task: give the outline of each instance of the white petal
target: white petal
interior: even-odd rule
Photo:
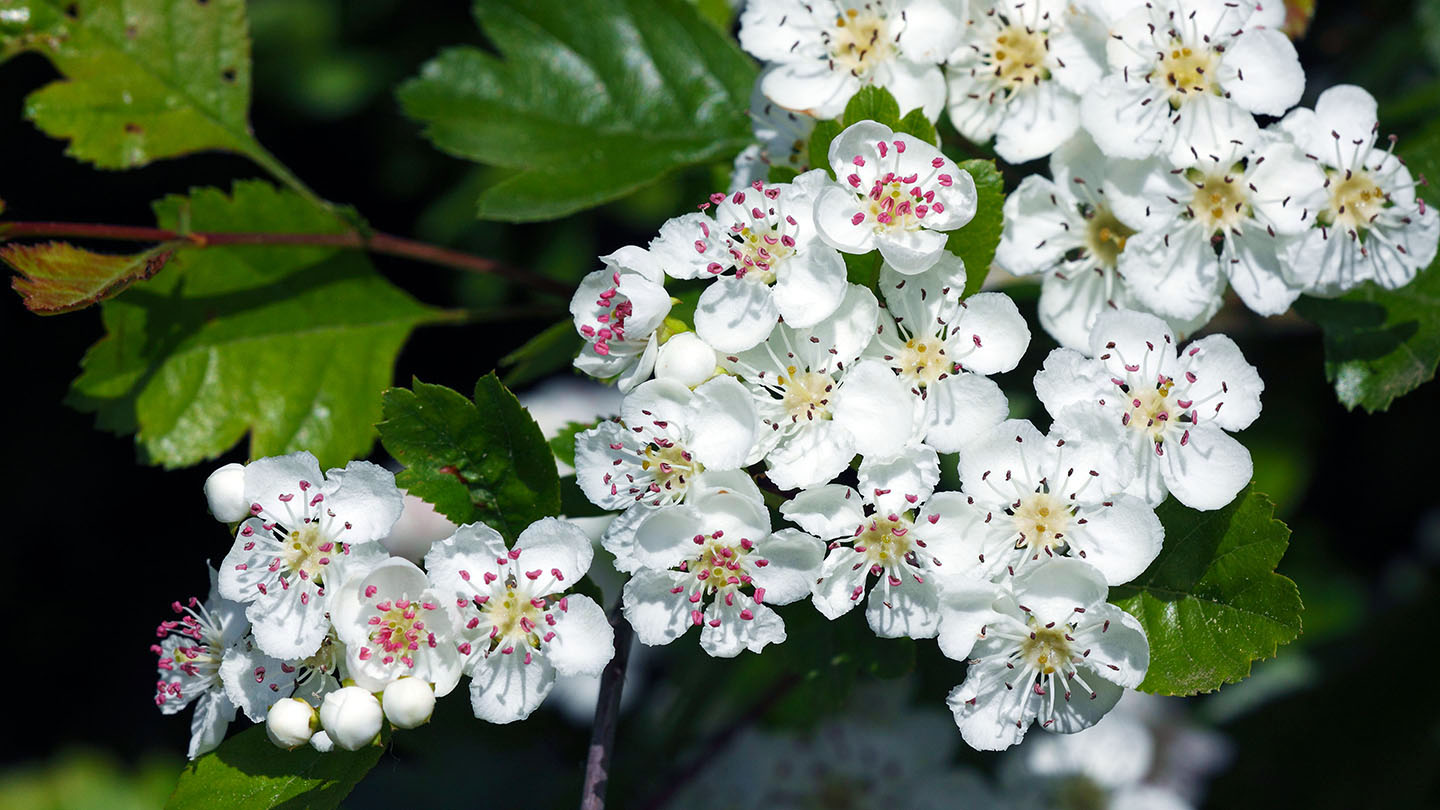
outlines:
[[[847,283],[844,300],[834,313],[808,330],[809,336],[804,338],[804,332],[797,334],[794,342],[796,353],[804,359],[807,367],[813,370],[833,370],[842,366],[848,366],[857,359],[874,337],[879,319],[879,305],[873,293],[867,288]]]
[[[1099,314],[1110,306],[1105,273],[1097,269],[1084,271],[1072,276],[1063,276],[1058,273],[1047,275],[1043,280],[1037,314],[1045,331],[1063,347],[1078,350],[1088,349],[1090,333]],[[1116,280],[1116,287],[1122,283]]]
[[[1048,355],[1040,371],[1036,373],[1033,381],[1037,397],[1052,417],[1056,417],[1071,406],[1078,404],[1094,405],[1114,388],[1110,380],[1112,376],[1102,362],[1091,359],[1073,349],[1063,348],[1054,350]]]
[[[1107,502],[1111,504],[1086,513],[1087,523],[1082,526],[1072,525],[1067,536],[1073,546],[1083,551],[1085,561],[1098,568],[1110,585],[1119,585],[1130,581],[1142,573],[1159,554],[1164,538],[1164,528],[1152,508],[1142,500],[1128,494],[1112,495]]]
[[[504,724],[525,719],[540,705],[553,687],[556,673],[544,656],[532,656],[529,664],[524,663],[525,656],[517,652],[507,655],[496,652],[472,670],[470,688],[472,709],[476,718],[498,724]]]
[[[649,249],[651,255],[668,276],[679,279],[708,278],[707,266],[716,259],[710,258],[719,245],[706,237],[706,228],[713,234],[717,228],[706,214],[696,212],[673,218],[663,224],[656,239],[651,241]],[[706,251],[697,250],[698,245],[705,245]]]
[[[507,556],[508,550],[503,539],[495,529],[479,522],[460,526],[451,537],[434,544],[425,558],[425,566],[429,579],[437,589],[450,596],[468,598],[474,594],[474,589],[460,572],[464,571],[472,577],[481,577],[486,572],[498,572],[496,560]]]
[[[1094,692],[1088,692],[1072,679],[1066,686],[1066,691],[1056,696],[1053,722],[1046,728],[1057,733],[1067,734],[1074,733],[1093,726],[1116,705],[1125,689],[1097,676],[1091,671],[1082,671],[1081,675]]]
[[[933,230],[921,229],[912,231],[902,230],[886,231],[876,236],[876,244],[885,261],[899,272],[909,274],[919,273],[931,268],[940,258],[944,251],[947,240],[946,234]]]
[[[845,70],[833,70],[823,61],[807,63],[781,64],[762,78],[762,89],[765,95],[780,106],[821,119],[835,118],[842,113],[847,102],[860,88],[860,81]]]
[[[1141,159],[1154,154],[1165,142],[1170,126],[1168,119],[1169,106],[1159,89],[1144,84],[1128,85],[1120,74],[1112,73],[1095,84],[1081,102],[1081,123],[1102,152],[1113,158]]]
[[[1232,100],[1248,111],[1261,115],[1280,116],[1299,101],[1305,87],[1305,76],[1294,47],[1288,37],[1279,30],[1263,28],[1251,28],[1232,40],[1224,53],[1217,77]]]
[[[895,98],[903,115],[917,108],[921,109],[926,118],[932,121],[937,120],[944,106],[946,97],[946,86],[944,77],[938,65],[913,62],[903,58],[889,60],[876,74],[876,83],[888,90]]]
[[[256,650],[235,648],[225,652],[219,670],[225,696],[253,722],[262,723],[270,707],[276,702],[289,696],[294,688],[296,670],[292,667],[288,673],[284,671],[284,662]]]
[[[235,717],[236,708],[224,694],[207,693],[196,703],[191,723],[191,736],[187,757],[192,760],[218,747],[223,740],[229,724]]]
[[[696,331],[705,342],[724,352],[736,352],[751,348],[767,338],[778,322],[779,312],[769,287],[757,281],[725,277],[717,279],[701,293],[695,314]]]
[[[1139,233],[1129,238],[1119,260],[1119,271],[1125,276],[1134,295],[1150,310],[1169,317],[1184,319],[1193,317],[1210,306],[1223,290],[1224,278],[1220,272],[1220,264],[1211,247],[1209,237],[1196,223],[1178,223],[1174,226]]]
[[[720,471],[736,469],[744,465],[755,442],[759,421],[753,397],[741,384],[732,377],[722,375],[696,388],[685,415],[685,421],[690,433],[686,447],[705,468]]]
[[[943,453],[960,452],[965,445],[985,435],[1008,417],[1009,404],[1003,392],[995,382],[977,374],[962,373],[950,376],[928,387],[925,412],[927,421],[925,442]]]
[[[940,479],[939,458],[935,449],[927,445],[910,445],[889,459],[866,456],[858,469],[858,488],[875,504],[878,511],[901,512],[912,509],[929,498]]]
[[[911,0],[904,5],[905,25],[900,35],[899,44],[906,58],[916,62],[941,63],[955,48],[965,26],[965,3],[961,0]],[[908,110],[902,104],[902,113]]]
[[[1018,164],[1047,156],[1074,135],[1080,124],[1080,107],[1078,97],[1054,80],[1049,80],[1018,94],[1008,106],[1006,119],[997,131],[995,149],[997,154],[1007,162]]]
[[[641,503],[633,503],[610,523],[601,538],[601,545],[615,557],[614,566],[616,570],[625,573],[633,572],[639,563],[634,557],[635,534],[639,524],[647,518],[651,512],[662,507],[654,507]]]
[[[764,589],[763,602],[767,604],[785,605],[809,596],[811,585],[820,572],[825,545],[814,536],[792,529],[781,529],[757,544],[755,553],[768,562],[765,566],[752,569],[753,583],[759,589]]]
[[[1071,621],[1077,608],[1087,611],[1106,600],[1108,587],[1102,574],[1092,566],[1077,559],[1056,558],[1016,575],[1014,583],[1016,601],[1023,606],[1042,624]]]
[[[639,564],[654,569],[667,569],[673,567],[692,554],[693,543],[692,538],[699,534],[711,532],[709,515],[703,515],[692,503],[681,506],[662,507],[649,512],[638,525],[635,532],[632,555]]]
[[[827,484],[803,490],[781,504],[779,511],[785,518],[797,524],[806,531],[824,540],[851,537],[864,521],[863,501],[860,495],[849,487],[839,484]]]
[[[947,700],[965,742],[973,748],[984,751],[996,751],[1006,749],[1022,740],[1034,716],[1033,700],[1026,700],[1024,705],[1027,710],[1019,713],[1021,705],[1015,698],[1013,689],[1007,686],[1006,677],[1012,677],[1004,661],[991,658],[968,667],[965,680],[949,692]]]
[[[1186,345],[1182,355],[1188,371],[1196,377],[1186,393],[1187,398],[1204,405],[1197,406],[1201,420],[1212,422],[1229,431],[1241,430],[1249,426],[1261,413],[1260,396],[1265,386],[1256,369],[1246,361],[1240,349],[1228,336],[1210,335]]]
[[[590,538],[575,524],[552,517],[546,517],[531,524],[520,533],[513,548],[520,554],[513,556],[517,570],[532,573],[539,570],[536,580],[540,593],[563,591],[577,583],[590,568],[594,552]],[[543,585],[547,581],[557,583],[548,589]]]
[[[855,436],[848,430],[833,420],[819,420],[808,425],[767,455],[768,476],[774,484],[782,489],[801,489],[815,486],[828,481],[845,469],[856,454]]]
[[[1259,314],[1269,316],[1283,314],[1300,295],[1301,287],[1287,280],[1284,263],[1279,254],[1283,247],[1279,239],[1255,225],[1226,235],[1226,250],[1222,255],[1222,266],[1225,270],[1231,286],[1247,307]]]
[[[1348,152],[1357,141],[1368,146],[1374,142],[1378,120],[1378,106],[1373,96],[1363,88],[1352,85],[1335,85],[1321,93],[1314,107],[1314,124],[1305,128],[1306,139],[1300,141],[1304,150],[1338,166],[1335,154],[1337,140],[1331,133],[1338,133],[1339,144],[1344,144],[1342,151]]]
[[[691,611],[692,605],[684,588],[693,581],[692,575],[677,572],[640,569],[625,585],[623,591],[623,610],[626,621],[632,626],[638,639],[646,645],[653,646],[668,644],[686,632],[692,624]],[[676,587],[682,590],[671,593]]]
[[[893,586],[886,576],[882,576],[868,597],[866,611],[867,622],[876,635],[882,638],[908,637],[918,639],[935,637],[940,622],[939,599],[935,584],[928,580],[920,582],[905,578],[900,586]]]
[[[689,388],[672,380],[652,380],[639,385],[625,396],[621,404],[621,417],[629,428],[644,427],[648,429],[657,423],[684,423],[693,394]]]
[[[1169,158],[1175,166],[1187,166],[1209,157],[1219,157],[1223,163],[1239,146],[1258,143],[1259,129],[1252,115],[1237,104],[1213,94],[1203,93],[1189,97],[1172,120],[1170,136]]]
[[[616,482],[615,477],[621,468],[613,463],[630,443],[629,431],[617,422],[607,421],[577,435],[575,448],[576,474],[577,483],[588,500],[603,509],[623,509],[635,503],[635,496],[629,493],[628,486],[622,489]],[[615,445],[621,446],[622,450],[614,450]]]
[[[863,219],[857,224],[854,219],[861,211],[854,192],[837,185],[832,185],[821,192],[817,200],[814,211],[814,224],[821,239],[834,249],[851,254],[863,254],[872,251],[876,244],[876,235],[873,227],[866,224]]]
[[[1137,619],[1115,605],[1099,603],[1086,612],[1086,625],[1101,625],[1108,620],[1109,628],[1102,633],[1090,635],[1092,650],[1090,661],[1095,671],[1104,679],[1123,687],[1136,688],[1143,681],[1149,662],[1149,646],[1142,626]],[[1094,679],[1086,679],[1095,687]]]
[[[726,604],[723,599],[715,599],[706,612],[700,640],[701,647],[710,655],[716,657],[733,657],[746,649],[758,654],[770,643],[782,643],[786,638],[784,623],[776,612],[763,605],[750,603],[736,594],[732,600],[732,604]]]
[[[1215,424],[1201,423],[1190,428],[1184,445],[1175,441],[1167,441],[1164,446],[1165,456],[1161,463],[1161,472],[1168,489],[1180,502],[1194,509],[1205,511],[1220,508],[1231,502],[1253,476],[1253,465],[1249,450]]]
[[[881,361],[863,360],[851,368],[835,397],[833,412],[835,423],[844,427],[854,436],[854,447],[862,454],[889,458],[904,448],[915,432],[917,414],[913,398],[908,393],[903,382]]]
[[[840,305],[846,291],[846,268],[843,259],[837,251],[817,239],[806,251],[785,260],[777,272],[777,281],[772,290],[775,304],[785,323],[795,328],[806,328],[831,315]],[[813,216],[807,224],[813,224]]]
[[[329,623],[325,615],[324,600],[310,597],[308,605],[301,602],[302,589],[305,585],[294,585],[278,594],[272,588],[269,594],[250,603],[246,611],[257,645],[266,653],[285,660],[302,659],[314,654],[319,648],[329,629]],[[307,588],[303,593],[311,593],[314,588]]]
[[[554,627],[555,637],[545,646],[544,655],[560,675],[598,676],[614,655],[614,632],[602,608],[589,597],[571,593],[566,600],[568,609],[561,614]]]
[[[1082,244],[1073,230],[1079,223],[1074,208],[1076,201],[1065,191],[1049,179],[1039,175],[1030,175],[1022,180],[1020,186],[1004,200],[1004,226],[994,262],[1011,274],[1026,275],[1049,271],[1061,263],[1067,251]]]
[[[947,657],[957,661],[965,661],[969,657],[982,628],[992,621],[996,614],[992,606],[997,594],[996,586],[986,581],[966,578],[948,577],[942,580],[938,608],[941,617],[937,637],[940,651]]]
[[[792,58],[797,40],[812,35],[818,36],[818,32],[805,25],[809,17],[801,0],[772,0],[772,2],[751,4],[747,5],[740,16],[738,38],[741,47],[756,58],[768,62],[785,61]]]
[[[321,487],[324,482],[317,460],[310,452],[301,451],[283,456],[261,458],[246,465],[244,485],[245,499],[248,503],[260,505],[266,514],[280,519],[291,513],[289,503],[279,500],[281,495],[309,498],[300,487],[301,480],[311,487]]]
[[[950,337],[953,346],[958,342],[955,351],[965,369],[987,375],[1009,371],[1015,368],[1029,344],[1030,333],[1023,317],[1011,298],[1003,293],[987,292],[974,295],[965,300],[965,308]]]
[[[990,504],[1001,509],[1015,497],[1018,488],[1031,493],[1055,467],[1057,452],[1054,441],[1042,434],[1027,420],[1009,420],[994,428],[986,438],[966,447],[961,455],[959,471],[963,490],[981,504]]]
[[[818,580],[812,587],[813,603],[818,611],[827,618],[833,620],[853,609],[863,595],[863,588],[869,571],[866,558],[849,546],[837,546],[831,550],[822,564]]]

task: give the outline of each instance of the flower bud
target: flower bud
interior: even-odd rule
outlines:
[[[244,497],[244,464],[231,463],[214,470],[204,483],[204,490],[211,513],[219,522],[232,523],[245,519],[250,513],[250,505]]]
[[[320,709],[320,718],[325,731],[336,746],[346,750],[358,750],[370,744],[380,732],[383,718],[383,714],[379,701],[368,691],[360,687],[348,686],[326,695]]]
[[[406,729],[415,728],[429,721],[436,702],[434,691],[430,684],[422,679],[413,677],[403,677],[391,683],[383,690],[382,701],[385,716],[396,727]]]
[[[310,745],[317,751],[321,753],[328,753],[332,751],[334,747],[333,741],[326,731],[321,730],[313,734],[310,738]]]
[[[654,373],[657,379],[670,379],[693,388],[714,376],[717,364],[715,351],[693,332],[683,332],[673,336],[660,347],[656,361]]]
[[[286,698],[279,701],[270,708],[266,718],[266,732],[270,740],[277,746],[288,749],[293,749],[303,745],[311,739],[316,723],[316,712],[306,701],[296,698]]]

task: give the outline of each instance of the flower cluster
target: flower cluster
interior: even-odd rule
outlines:
[[[993,141],[996,155],[1013,164],[1049,157],[1050,176],[1028,175],[1005,204],[1005,232],[996,263],[1013,274],[1043,276],[1040,323],[1062,346],[1083,350],[1100,311],[1138,309],[1165,318],[1180,335],[1195,331],[1216,313],[1228,288],[1259,315],[1283,314],[1300,295],[1337,296],[1368,280],[1392,289],[1410,282],[1436,255],[1440,218],[1416,194],[1417,181],[1389,147],[1378,149],[1376,102],[1363,88],[1338,85],[1321,94],[1313,110],[1295,108],[1306,84],[1294,46],[1280,29],[1286,10],[1281,0],[1081,0],[872,0],[815,5],[793,2],[752,3],[741,17],[740,44],[768,64],[751,105],[760,144],[743,156],[735,177],[748,178],[773,165],[803,168],[803,152],[793,147],[812,130],[814,118],[834,118],[860,87],[873,84],[891,91],[904,111],[919,108],[933,121],[944,107],[959,133],[978,144]]]
[[[601,538],[620,570],[632,574],[623,591],[623,613],[645,645],[669,644],[697,627],[701,647],[712,656],[734,656],[786,640],[785,622],[772,607],[808,599],[826,618],[835,619],[863,604],[869,628],[881,637],[936,638],[942,652],[971,666],[948,700],[964,739],[978,749],[1001,749],[1019,741],[1033,721],[1050,731],[1074,732],[1092,725],[1145,676],[1150,651],[1140,622],[1106,601],[1110,588],[1138,577],[1160,553],[1165,533],[1153,508],[1170,494],[1196,509],[1215,509],[1231,501],[1251,476],[1249,453],[1230,435],[1258,417],[1261,380],[1230,339],[1213,335],[1182,348],[1165,321],[1131,310],[1102,313],[1086,336],[1085,351],[1056,349],[1035,379],[1036,393],[1054,419],[1049,434],[1009,416],[1008,399],[988,376],[1014,369],[1029,344],[1029,332],[1013,301],[998,292],[967,295],[965,263],[946,249],[947,232],[965,226],[976,210],[973,181],[932,145],[868,120],[848,126],[829,146],[830,168],[711,197],[699,212],[668,221],[647,248],[627,247],[604,259],[612,288],[583,284],[572,307],[582,337],[605,313],[625,306],[625,321],[667,326],[623,336],[657,358],[604,369],[626,392],[618,416],[576,436],[576,481],[593,504],[621,512]],[[627,306],[643,296],[622,292],[617,256],[643,273],[654,312]],[[843,255],[864,256],[878,269],[868,286],[850,282]],[[667,276],[695,303],[693,334],[666,289]],[[942,454],[958,454],[959,488],[940,492]],[[594,374],[588,346],[575,365]]]
[[[386,720],[395,728],[412,728],[429,721],[434,705],[468,674],[475,717],[500,724],[525,718],[542,702],[560,674],[598,674],[613,655],[613,632],[601,608],[589,597],[567,593],[589,568],[593,553],[588,536],[571,524],[550,517],[530,525],[509,548],[496,531],[482,524],[465,525],[429,549],[424,568],[389,552],[383,542],[401,516],[404,498],[389,471],[364,461],[322,473],[313,455],[303,452],[222,467],[207,480],[206,493],[216,519],[238,524],[233,546],[213,576],[210,598],[172,605],[178,617],[159,625],[157,704],[167,714],[196,703],[190,752],[192,759],[218,745],[238,708],[252,721],[265,723],[271,740],[279,746],[357,749],[374,742]]]

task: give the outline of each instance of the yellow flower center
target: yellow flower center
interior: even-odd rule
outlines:
[[[890,572],[903,562],[914,546],[911,521],[902,515],[886,516],[875,515],[871,517],[861,533],[855,539],[853,544],[856,551],[863,554],[870,565],[878,565]]]
[[[1063,547],[1067,542],[1065,535],[1069,528],[1074,513],[1064,499],[1048,492],[1037,492],[1022,499],[1019,506],[1014,509],[1012,517],[1016,531],[1020,536],[1016,543],[1016,548],[1031,548],[1035,549]]]
[[[1242,185],[1235,176],[1223,174],[1206,175],[1200,180],[1188,210],[1210,233],[1237,226],[1246,218],[1249,208]]]
[[[1173,380],[1168,380],[1155,387],[1146,387],[1138,391],[1133,389],[1128,393],[1130,409],[1124,421],[1130,428],[1148,434],[1153,441],[1161,442],[1166,429],[1171,421],[1179,420],[1186,412],[1185,408],[1171,398],[1170,394],[1173,387]]]
[[[1214,85],[1215,71],[1219,60],[1217,54],[1207,46],[1195,51],[1177,39],[1160,61],[1160,73],[1166,86],[1170,91],[1171,106],[1177,108],[1192,95],[1219,91]]]
[[[1066,663],[1073,659],[1074,654],[1071,642],[1066,637],[1066,633],[1070,628],[1066,625],[1057,625],[1053,627],[1042,627],[1031,617],[1031,636],[1021,642],[1021,656],[1023,660],[1040,673],[1046,675],[1054,674]]]
[[[807,421],[832,418],[828,406],[834,382],[829,375],[811,371],[800,372],[794,365],[787,368],[787,376],[778,377],[777,381],[783,391],[783,406],[793,422]]]
[[[1369,173],[1362,171],[1350,173],[1347,179],[1342,172],[1331,172],[1331,199],[1328,217],[1333,225],[1350,230],[1363,230],[1389,203],[1388,197]]]
[[[331,562],[332,558],[342,553],[337,543],[329,539],[321,530],[317,522],[310,522],[289,533],[281,554],[282,562],[288,573],[292,575],[303,571],[308,576],[318,580],[322,579],[322,572]]]
[[[911,338],[891,361],[892,368],[901,376],[909,380],[915,387],[927,387],[948,376],[953,370],[953,363],[946,355],[943,342],[932,336]]]
[[[1118,263],[1118,257],[1124,249],[1128,238],[1137,232],[1118,220],[1108,207],[1097,205],[1089,215],[1086,236],[1086,243],[1089,253],[1102,268],[1114,269]]]
[[[1017,87],[1039,84],[1043,80],[1049,78],[1050,73],[1043,63],[1048,51],[1048,35],[1017,25],[1011,25],[997,34],[987,65],[998,78]]]
[[[543,611],[534,604],[531,599],[517,591],[514,583],[507,583],[503,597],[497,594],[488,599],[482,607],[483,622],[497,629],[492,636],[492,647],[505,646],[518,643],[539,648],[540,640],[534,631],[537,626],[543,626]]]
[[[895,46],[888,32],[888,24],[884,16],[872,10],[863,11],[851,8],[837,15],[830,39],[830,53],[835,64],[847,70],[856,77],[864,77],[879,64],[891,58],[895,52]]]
[[[666,447],[650,444],[645,448],[645,460],[641,462],[642,469],[652,474],[655,484],[664,492],[676,491],[677,487],[682,488],[696,475],[703,471],[703,466],[692,458],[688,452],[678,445],[672,444]]]

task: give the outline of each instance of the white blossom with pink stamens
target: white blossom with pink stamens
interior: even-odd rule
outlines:
[[[815,205],[815,220],[821,239],[837,249],[850,254],[864,254],[877,249],[894,270],[908,275],[922,272],[937,263],[948,239],[946,232],[965,226],[975,215],[978,197],[972,177],[934,147],[906,133],[896,133],[875,121],[860,121],[840,133],[829,146],[829,162],[837,180],[822,190]]]
[[[450,693],[460,678],[463,660],[456,649],[458,616],[452,603],[433,587],[424,573],[412,561],[392,557],[365,573],[347,578],[331,601],[331,617],[340,640],[345,643],[347,672],[357,685],[376,693],[403,677],[415,678],[434,686],[436,697]]]
[[[586,343],[574,362],[576,368],[597,379],[615,379],[621,391],[627,391],[651,376],[659,343],[657,333],[669,312],[672,301],[663,286],[664,275],[656,258],[643,248],[628,246],[600,259],[606,268],[589,273],[580,283],[569,305],[577,330]]]
[[[368,462],[353,461],[343,469],[333,469],[322,475],[315,457],[307,452],[264,458],[246,465],[245,490],[253,515],[240,526],[234,545],[221,564],[218,589],[225,598],[244,603],[259,648],[265,653],[286,660],[307,658],[317,653],[329,630],[330,596],[350,576],[359,575],[390,557],[380,540],[387,536],[403,510],[403,497],[389,471]]]
[[[1169,493],[1192,509],[1209,510],[1226,506],[1251,479],[1253,466],[1249,451],[1228,432],[1246,429],[1260,414],[1263,382],[1230,337],[1212,334],[1180,348],[1165,322],[1151,314],[1123,311],[1101,314],[1092,336],[1090,358],[1067,348],[1053,351],[1035,377],[1036,394],[1055,420],[1053,431],[1078,438],[1121,427],[1120,448],[1135,460],[1135,474],[1125,491],[1157,506]]]
[[[600,606],[587,596],[566,593],[585,575],[593,558],[593,548],[586,534],[572,523],[546,517],[523,530],[509,549],[498,532],[482,524],[463,525],[453,536],[435,545],[426,558],[426,567],[437,591],[459,611],[458,652],[465,660],[464,669],[470,676],[471,703],[476,717],[496,724],[526,719],[552,690],[557,675],[598,675],[614,654],[613,630]]]
[[[746,649],[757,653],[768,645],[786,640],[784,621],[768,604],[787,604],[806,597],[821,560],[822,546],[816,538],[790,528],[771,533],[770,517],[761,499],[735,492],[708,492],[683,505],[651,511],[636,529],[634,556],[641,566],[623,588],[623,612],[642,644],[667,645],[695,626],[701,627],[700,646],[713,657],[733,657]]]

